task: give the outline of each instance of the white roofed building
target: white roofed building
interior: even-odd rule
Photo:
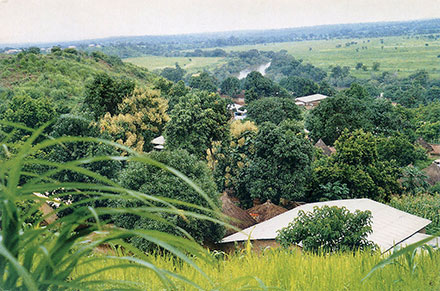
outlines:
[[[425,227],[432,221],[399,210],[392,207],[369,199],[351,199],[330,201],[304,204],[270,219],[245,229],[241,232],[235,233],[224,238],[220,243],[226,245],[221,249],[228,249],[228,244],[232,245],[238,242],[242,242],[247,241],[249,237],[258,247],[262,248],[276,245],[275,240],[278,231],[285,227],[297,217],[299,211],[312,211],[314,207],[330,206],[345,207],[351,212],[358,210],[362,211],[369,210],[372,214],[372,232],[368,237],[373,243],[377,244],[381,251],[385,252],[391,249],[396,245],[412,238],[411,242],[419,237],[412,237],[419,233],[423,233]]]
[[[329,97],[328,96],[321,94],[312,94],[314,95],[310,95],[296,98],[295,101],[296,101],[295,104],[299,106],[304,106],[308,108],[312,108],[318,105],[319,105],[320,102],[325,99]]]
[[[157,150],[161,150],[164,149],[165,140],[164,136],[161,136],[157,137],[150,142],[153,144],[153,148]]]

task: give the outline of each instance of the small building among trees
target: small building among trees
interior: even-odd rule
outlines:
[[[440,159],[437,159],[428,167],[422,170],[424,171],[427,177],[427,182],[432,186],[440,182]]]
[[[425,227],[431,223],[431,221],[399,210],[387,205],[368,199],[364,198],[362,199],[354,199],[338,200],[305,204],[283,213],[266,221],[259,223],[240,232],[225,237],[220,243],[220,248],[226,251],[233,250],[238,242],[245,242],[250,238],[256,250],[261,250],[267,247],[275,247],[280,245],[275,240],[280,230],[284,228],[297,217],[300,211],[309,212],[316,207],[330,206],[345,207],[351,212],[369,210],[372,215],[372,232],[368,235],[368,239],[378,246],[382,253],[388,251],[398,244],[405,244],[405,241],[411,238],[418,233],[424,233]]]
[[[269,200],[268,199],[265,203],[258,205],[255,206],[245,211],[250,214],[249,215],[253,217],[258,223],[261,222],[265,221],[274,217],[287,211],[288,210],[280,206],[274,204]]]
[[[247,212],[236,205],[230,198],[225,191],[220,198],[222,205],[222,213],[231,218],[228,222],[231,225],[239,229],[244,229],[256,224],[257,223],[252,216],[247,213]],[[226,236],[236,232],[237,231],[231,228],[226,228]]]
[[[308,109],[315,107],[323,100],[330,97],[322,94],[312,94],[314,95],[310,95],[296,98],[295,100],[297,105],[300,106],[304,106]]]
[[[330,156],[335,152],[335,148],[334,147],[330,147],[326,145],[322,139],[319,139],[314,146],[317,148],[320,148],[323,152],[324,155],[329,156]]]

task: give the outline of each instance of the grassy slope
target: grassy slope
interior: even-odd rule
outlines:
[[[259,284],[254,278],[259,278],[266,287],[277,287],[281,290],[433,290],[439,289],[440,253],[436,251],[431,259],[427,254],[423,256],[419,255],[415,258],[417,265],[412,275],[405,261],[400,260],[401,266],[397,264],[389,265],[375,273],[365,281],[361,281],[366,275],[382,258],[379,254],[372,255],[367,252],[354,255],[347,253],[328,256],[319,256],[294,252],[290,253],[274,251],[276,252],[267,252],[263,255],[236,254],[225,259],[220,259],[212,266],[200,261],[200,267],[213,280],[214,284],[210,286],[202,276],[186,264],[177,266],[170,256],[151,256],[151,260],[157,267],[172,270],[176,267],[175,271],[200,285],[205,290],[212,290],[215,286],[219,290],[240,290],[248,284],[252,287],[243,290],[263,290]],[[152,290],[161,290],[160,282],[152,273],[145,270],[132,268],[133,269],[115,269],[96,276],[90,279],[108,279],[135,280],[147,289]],[[112,261],[108,260],[100,263],[84,265],[76,270],[75,276],[92,271],[102,265],[108,266],[113,265]],[[194,290],[186,285],[179,284],[178,290]],[[247,276],[247,279],[236,280]]]
[[[139,57],[131,58],[124,59],[124,62],[132,63],[139,66],[144,67],[150,70],[162,69],[166,67],[174,67],[177,62],[182,68],[191,73],[194,73],[203,69],[207,67],[215,67],[221,65],[225,63],[225,58],[216,58],[194,57],[189,58],[183,57],[172,57],[150,56],[143,57]]]
[[[63,103],[70,107],[76,106],[82,99],[86,82],[93,77],[94,73],[105,72],[111,75],[123,77],[135,80],[139,85],[149,84],[156,76],[144,68],[137,67],[131,64],[127,64],[120,62],[108,63],[103,60],[95,60],[94,58],[84,55],[78,56],[64,53],[61,55],[40,55],[28,54],[21,57],[17,55],[4,55],[0,54],[0,87],[6,88],[16,94],[27,94],[35,98],[44,96],[51,98],[57,103]]]

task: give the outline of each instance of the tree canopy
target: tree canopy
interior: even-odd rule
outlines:
[[[269,199],[274,203],[278,204],[281,198],[296,201],[301,201],[305,196],[305,190],[308,177],[311,172],[311,164],[313,157],[313,147],[301,132],[301,128],[296,122],[289,120],[285,120],[278,126],[272,123],[263,123],[259,128],[258,132],[252,142],[248,156],[248,160],[239,175],[240,179],[239,184],[236,190],[236,195],[240,198],[242,203],[249,205],[253,199],[258,198],[263,202]]]
[[[100,119],[99,124],[103,131],[109,133],[113,140],[132,148],[140,152],[149,152],[152,148],[151,140],[161,135],[166,123],[169,119],[167,112],[167,101],[160,97],[160,92],[155,90],[138,88],[133,91],[132,95],[125,97],[118,106],[118,114],[112,114],[108,111],[104,117]]]
[[[200,158],[206,157],[206,150],[212,151],[213,143],[217,141],[221,141],[227,137],[228,129],[228,121],[230,118],[230,114],[227,109],[227,103],[225,99],[221,98],[216,94],[203,91],[193,91],[181,99],[170,113],[171,120],[167,123],[165,132],[166,138],[166,145],[168,149],[184,149]]]
[[[112,115],[119,114],[118,106],[122,101],[125,98],[133,92],[135,86],[134,82],[127,79],[111,77],[111,76],[105,73],[98,73],[93,79],[93,80],[86,85],[86,92],[84,102],[90,109],[94,115],[96,120],[103,116],[108,112]]]
[[[381,201],[389,200],[390,195],[400,193],[400,188],[397,180],[400,174],[400,171],[395,162],[384,161],[379,158],[377,150],[377,142],[375,137],[370,133],[366,133],[362,129],[350,132],[346,129],[335,143],[336,153],[328,158],[324,158],[315,162],[313,170],[312,187],[309,200],[319,200],[319,185],[333,184],[337,182],[347,187],[349,191],[345,197],[340,197],[340,199],[356,198],[368,198]]]
[[[209,204],[202,196],[186,183],[182,183],[181,179],[164,169],[142,163],[132,162],[119,174],[119,181],[123,187],[159,197],[169,198],[181,202],[185,202],[208,208]],[[198,242],[215,242],[221,239],[224,233],[224,227],[206,220],[202,220],[192,217],[186,217],[175,214],[171,214],[161,213],[159,217],[165,221],[163,222],[133,215],[119,215],[114,218],[116,225],[122,227],[129,229],[139,229],[158,230],[176,234],[184,237],[185,234],[174,227],[170,226],[167,222],[171,222],[185,231],[190,235]],[[160,162],[177,169],[189,178],[204,191],[213,202],[218,206],[220,206],[219,196],[211,173],[204,162],[200,161],[195,157],[182,150],[176,150],[172,152],[166,151],[148,153],[148,157],[156,161]],[[134,245],[144,250],[152,249],[153,244],[141,238],[133,238],[131,241]],[[119,207],[124,207],[143,206],[139,199],[132,203],[126,200],[121,200]],[[182,208],[213,217],[211,213],[190,207],[182,206]]]
[[[252,102],[246,107],[247,111],[247,115],[249,119],[254,121],[258,124],[265,122],[271,122],[275,124],[279,124],[283,121],[287,119],[297,120],[301,119],[301,113],[299,107],[295,103],[295,99],[289,98],[267,97],[269,98],[263,98]]]

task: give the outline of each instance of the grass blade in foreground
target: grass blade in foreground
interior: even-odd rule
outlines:
[[[179,209],[179,203],[175,203],[171,200],[125,189],[104,177],[83,169],[80,165],[101,161],[103,157],[85,159],[77,163],[53,164],[46,163],[47,170],[31,172],[28,168],[44,163],[35,157],[37,152],[61,143],[76,142],[105,143],[131,154],[124,159],[154,165],[170,172],[179,177],[196,190],[212,206],[216,206],[200,188],[178,171],[140,155],[121,145],[108,141],[92,138],[64,137],[35,143],[43,131],[44,127],[34,131],[21,127],[33,133],[22,145],[9,152],[10,144],[2,143],[2,158],[0,162],[0,198],[2,202],[0,206],[2,227],[0,233],[0,289],[27,290],[80,289],[91,289],[93,284],[104,285],[109,288],[141,289],[136,282],[105,280],[92,282],[85,276],[71,280],[71,275],[75,268],[84,261],[93,253],[94,248],[103,243],[112,244],[124,244],[123,240],[133,236],[140,236],[165,249],[174,256],[191,266],[209,282],[208,276],[191,260],[191,254],[209,263],[211,258],[202,247],[189,238],[187,239],[155,231],[131,231],[115,228],[104,228],[105,221],[100,220],[101,215],[119,211],[110,207],[91,208],[85,202],[115,199],[138,199],[149,202],[151,206],[143,206],[140,210],[130,209],[134,214],[152,219],[160,219],[160,211],[214,220],[208,216]],[[64,206],[64,210],[70,207],[71,212],[45,227],[33,226],[26,226],[24,219],[30,217],[29,213],[24,213],[16,204],[31,200],[33,192],[46,193],[55,193],[50,200],[64,194],[56,189],[62,189],[72,195],[82,195],[88,198],[74,206]],[[111,268],[128,268],[127,262],[156,273],[166,289],[175,289],[175,280],[180,280],[197,288],[195,283],[181,275],[175,275],[166,270],[156,267],[143,253],[131,248],[136,257],[103,256],[118,261],[118,265]],[[66,170],[89,176],[96,183],[65,183],[54,180],[52,176],[56,173]],[[47,200],[35,197],[35,209],[44,204]],[[98,273],[107,268],[93,270]],[[194,209],[200,208],[194,204]]]

